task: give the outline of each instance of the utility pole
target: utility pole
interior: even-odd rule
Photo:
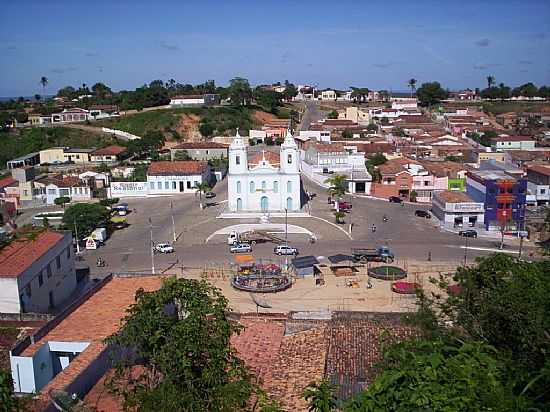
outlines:
[[[153,276],[155,273],[154,256],[154,252],[153,233],[153,227],[151,218],[149,218],[150,228],[150,240],[151,258],[152,272]]]
[[[76,217],[74,220],[75,236],[76,244],[77,254],[81,254],[80,253],[79,243],[78,234],[76,222]]]
[[[464,260],[464,265],[466,268],[467,262],[467,255],[469,240],[468,236],[465,236],[465,243]]]
[[[173,210],[173,205],[172,200],[170,203],[171,215],[173,231],[173,242],[175,243],[177,240],[176,235],[175,224]]]
[[[285,245],[288,246],[288,210],[285,206]],[[287,272],[288,274],[288,256],[285,252],[285,269]]]

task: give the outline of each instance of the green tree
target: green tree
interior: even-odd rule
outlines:
[[[27,398],[22,398],[14,396],[13,385],[13,380],[10,371],[0,368],[0,412],[14,412],[19,411],[23,412],[28,410],[27,406],[28,400]]]
[[[298,93],[298,91],[295,85],[287,80],[285,80],[285,91],[284,89],[283,95],[284,99],[288,101],[295,97]]]
[[[305,388],[303,396],[308,403],[308,412],[328,412],[335,411],[338,405],[334,394],[336,387],[332,385],[326,380],[322,380],[318,383],[312,382]]]
[[[411,202],[416,202],[418,194],[417,193],[415,190],[412,190],[410,193],[409,198]]]
[[[200,126],[199,127],[199,131],[203,137],[209,137],[213,135],[215,130],[215,129],[214,125],[209,122],[201,122]]]
[[[98,82],[92,86],[92,91],[95,96],[101,99],[103,99],[108,96],[112,95],[112,90],[107,86],[104,84],[100,82]]]
[[[204,206],[202,202],[202,195],[205,194],[211,190],[211,188],[208,183],[204,182],[200,183],[198,183],[193,187],[196,191],[195,195],[196,194],[199,194],[200,203],[200,207],[202,210]]]
[[[39,83],[40,83],[43,89],[43,95],[45,95],[45,89],[49,82],[47,77],[43,76],[42,76]]]
[[[491,75],[490,75],[486,77],[488,88],[491,88],[495,83],[495,77]]]
[[[336,110],[332,110],[332,111],[328,113],[327,118],[330,119],[337,119],[338,117],[338,112]]]
[[[41,95],[39,94],[35,94],[34,97],[37,102],[40,102],[41,98]]]
[[[409,95],[412,97],[414,92],[416,89],[417,80],[413,78],[411,78],[408,82],[408,86],[411,90],[411,94]]]
[[[264,108],[267,112],[277,113],[277,109],[282,103],[283,95],[275,91],[269,90],[265,90],[261,87],[256,87],[254,91],[253,96],[257,104]]]
[[[140,411],[190,411],[223,412],[246,411],[249,397],[256,391],[251,376],[244,364],[236,355],[230,343],[231,336],[240,332],[241,327],[227,317],[230,310],[227,300],[218,289],[204,281],[171,278],[166,280],[160,290],[148,293],[142,290],[137,292],[135,304],[129,308],[121,330],[106,340],[114,348],[121,348],[116,355],[115,373],[109,384],[113,391],[123,396],[125,407]],[[132,385],[128,385],[128,374],[132,374]],[[132,351],[123,349],[132,347]]]
[[[71,99],[75,97],[76,95],[76,91],[74,87],[70,86],[67,86],[57,91],[57,97],[63,97],[67,99]]]
[[[352,85],[351,90],[352,90],[351,97],[354,101],[355,102],[362,102],[367,100],[369,95],[370,91],[368,88],[364,88],[354,87]]]
[[[107,207],[107,206],[111,206],[116,204],[121,200],[118,198],[108,198],[104,199],[101,199],[99,203],[101,205]]]
[[[335,220],[337,224],[344,224],[345,212],[341,211],[334,211]]]
[[[71,199],[72,198],[65,196],[61,196],[63,197],[58,197],[54,199],[54,203],[59,206],[59,205],[63,207],[61,208],[65,208],[65,204],[70,203]]]
[[[426,83],[423,83],[419,89],[418,87],[416,94],[421,104],[425,106],[431,106],[439,102],[447,97],[448,95],[447,91],[442,88],[439,82],[430,82]]]
[[[550,270],[550,260],[530,263],[520,261],[504,254],[496,254],[490,257],[478,258],[476,266],[459,267],[451,282],[458,285],[460,292],[453,294],[441,293],[447,290],[451,280],[445,277],[432,281],[442,290],[429,294],[419,292],[419,311],[410,318],[412,322],[421,326],[426,333],[438,335],[456,333],[462,341],[481,341],[495,348],[499,356],[506,364],[509,375],[515,377],[514,391],[536,402],[540,410],[547,410],[550,406],[550,362],[547,357],[550,352],[550,340],[547,335],[550,328],[550,298],[550,285],[548,281]],[[449,330],[444,327],[444,323],[453,324],[453,329]]]
[[[342,133],[342,137],[345,139],[351,139],[353,138],[353,134],[349,129],[345,129]]]
[[[272,137],[271,136],[267,136],[264,140],[265,144],[269,146],[273,146],[274,145],[274,141]]]
[[[252,91],[249,84],[248,80],[243,78],[238,77],[231,80],[229,85],[228,92],[231,104],[239,106],[249,104],[252,97]]]
[[[372,131],[377,132],[378,131],[378,127],[377,125],[373,123],[369,123],[368,127],[367,125],[367,129],[368,131]]]
[[[335,174],[325,180],[325,183],[329,184],[330,186],[328,190],[331,196],[338,198],[343,197],[347,192],[348,186],[347,179],[348,178],[344,175]]]
[[[417,339],[394,345],[384,354],[384,359],[379,367],[382,372],[368,388],[350,401],[344,408],[344,412],[405,411],[499,411],[505,412],[527,411],[532,403],[524,397],[514,394],[508,372],[504,364],[496,358],[494,349],[489,345],[479,342],[461,342],[456,340],[439,337],[432,340]]]
[[[74,232],[75,228],[75,223],[77,229],[79,238],[83,238],[87,236],[96,228],[107,223],[109,216],[109,211],[103,206],[99,204],[85,203],[79,203],[67,207],[64,213],[62,221],[66,228]]]

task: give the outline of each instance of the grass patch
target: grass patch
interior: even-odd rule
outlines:
[[[52,128],[28,128],[12,132],[0,132],[0,164],[3,168],[8,160],[34,152],[53,147],[70,147],[85,148],[104,147],[114,142],[110,136],[93,133],[84,130],[59,127]]]

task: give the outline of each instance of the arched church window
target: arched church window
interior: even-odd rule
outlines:
[[[274,193],[278,193],[278,181],[274,181],[273,184],[273,191]]]
[[[292,154],[288,154],[287,160],[288,164],[292,164]]]
[[[255,191],[255,185],[254,181],[251,181],[250,184],[250,193],[254,193]]]
[[[235,159],[236,165],[240,165],[240,156],[237,155]]]
[[[237,194],[240,194],[241,192],[241,181],[237,181],[236,184],[236,190]]]

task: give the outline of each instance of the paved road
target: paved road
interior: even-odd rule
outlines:
[[[407,264],[415,262],[427,262],[429,256],[432,262],[444,264],[458,264],[464,261],[466,240],[468,242],[467,261],[472,262],[475,257],[495,252],[499,241],[483,239],[465,239],[439,229],[435,221],[415,217],[413,210],[429,206],[411,205],[400,206],[383,201],[365,198],[351,197],[353,212],[347,215],[345,225],[335,225],[332,212],[328,204],[326,191],[305,180],[304,189],[317,195],[311,203],[312,214],[318,218],[299,218],[289,219],[289,223],[298,225],[314,232],[319,240],[311,245],[304,236],[288,235],[289,242],[300,250],[300,255],[328,256],[338,253],[349,253],[352,247],[387,245],[394,250],[399,264]],[[200,210],[199,199],[193,195],[183,195],[170,198],[163,197],[126,200],[137,211],[128,216],[130,227],[114,233],[105,246],[95,251],[87,251],[83,254],[91,267],[93,275],[98,276],[111,272],[151,272],[151,231],[148,221],[151,217],[154,242],[173,242],[173,231],[170,205],[172,201],[177,240],[174,244],[176,253],[166,255],[154,255],[155,272],[181,273],[182,268],[200,268],[210,264],[228,264],[234,261],[224,236],[217,236],[206,244],[206,237],[226,226],[243,223],[258,223],[253,219],[216,219],[225,204],[227,186],[225,180],[215,188],[217,205]],[[254,246],[254,254],[257,259],[270,259],[280,263],[285,260],[273,254],[273,243]],[[109,263],[107,268],[94,268],[97,255],[102,257]],[[507,240],[507,251],[517,250],[517,243]],[[352,240],[344,232],[349,230],[349,223],[353,223]],[[284,219],[273,219],[272,223],[284,223]],[[389,222],[382,222],[384,213],[389,217]],[[371,232],[372,224],[376,225],[376,232]],[[529,253],[529,245],[524,250]]]
[[[306,101],[305,103],[306,109],[302,117],[302,120],[300,124],[299,130],[309,130],[310,124],[319,120],[323,118],[324,114],[319,108],[319,103],[316,101]]]

